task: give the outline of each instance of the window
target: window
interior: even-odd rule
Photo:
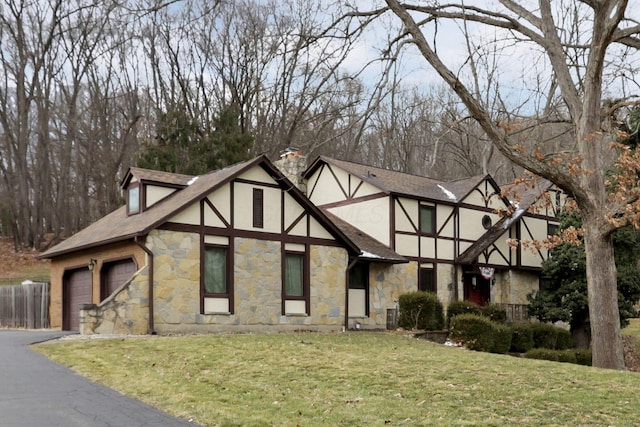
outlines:
[[[482,224],[483,228],[488,230],[492,225],[492,220],[490,216],[488,215],[484,215],[482,218]]]
[[[558,224],[547,223],[547,234],[548,236],[552,236],[558,234],[560,228]]]
[[[140,212],[140,187],[137,185],[129,187],[128,192],[128,199],[127,210],[129,214],[134,214]]]
[[[262,189],[253,188],[253,228],[264,228],[264,193]]]
[[[349,289],[364,289],[368,288],[368,284],[369,266],[367,263],[357,262],[349,272]]]
[[[289,316],[308,316],[310,308],[310,286],[308,248],[304,248],[305,252],[295,251],[287,251],[283,252],[282,267],[282,314]]]
[[[204,269],[204,293],[211,295],[228,295],[227,268],[227,248],[211,246],[205,246]]]
[[[431,268],[421,268],[420,273],[419,290],[429,292],[437,292],[435,274],[435,270]]]
[[[435,234],[435,206],[420,205],[420,234]]]
[[[349,271],[349,283],[348,306],[348,317],[369,317],[369,263],[357,262]]]
[[[285,283],[285,297],[304,297],[304,254],[298,253],[289,253],[291,252],[285,254],[285,275],[284,279]]]

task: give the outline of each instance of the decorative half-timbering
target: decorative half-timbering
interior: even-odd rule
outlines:
[[[419,289],[435,292],[444,303],[458,299],[516,304],[526,303],[526,294],[538,286],[540,263],[548,254],[542,249],[530,251],[510,246],[510,240],[542,240],[557,223],[554,216],[563,199],[544,181],[511,188],[514,197],[504,193],[489,175],[448,182],[322,157],[315,160],[305,171],[306,159],[293,149],[274,165],[264,155],[199,177],[131,168],[120,183],[127,204],[40,255],[52,260],[51,293],[51,326],[91,333],[146,333],[287,330],[339,330],[345,328],[385,328],[401,294]],[[541,194],[551,194],[551,203],[541,204]]]
[[[131,319],[144,319],[146,332],[239,329],[253,330],[272,327],[283,329],[340,329],[344,324],[348,262],[360,254],[360,249],[275,168],[265,156],[202,176],[193,177],[132,168],[123,181],[123,192],[128,195],[127,204],[41,255],[52,259],[52,325],[67,329],[82,329],[83,318],[89,330],[95,332],[119,330],[140,331],[142,327]],[[138,295],[138,315],[131,315],[132,306],[112,295],[118,291]],[[116,270],[137,276],[135,280],[116,274]],[[120,287],[116,280],[129,283]],[[129,318],[122,321],[125,310]]]
[[[313,162],[305,173],[309,198],[313,203],[370,235],[414,264],[415,276],[406,278],[413,283],[413,288],[436,292],[443,302],[461,299],[469,299],[481,304],[492,302],[511,304],[526,304],[526,294],[538,288],[541,263],[548,255],[545,249],[528,249],[510,244],[515,241],[543,241],[557,225],[556,214],[564,200],[560,192],[555,192],[547,181],[533,179],[503,191],[488,174],[449,182],[342,161],[321,156]]]

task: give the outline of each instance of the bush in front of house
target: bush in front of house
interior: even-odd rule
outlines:
[[[530,350],[534,347],[533,330],[530,323],[519,323],[512,325],[511,331],[512,329],[512,335],[511,346],[510,351],[517,353],[525,353]]]
[[[573,344],[572,335],[570,331],[565,329],[560,328],[556,328],[557,334],[555,350],[564,350],[572,348]]]
[[[591,366],[591,350],[577,349],[555,350],[544,348],[536,348],[529,351],[525,354],[525,357],[533,359],[545,360],[568,363],[578,364],[587,366]]]
[[[575,351],[576,359],[576,363],[580,365],[588,366],[592,366],[592,353],[590,349],[576,349]]]
[[[399,308],[400,312],[397,325],[405,329],[440,330],[444,328],[444,311],[442,303],[439,301],[436,294],[431,292],[417,291],[404,294],[399,297]]]
[[[481,314],[488,318],[492,321],[498,323],[507,323],[507,313],[505,308],[497,304],[489,304],[480,308],[480,314]]]
[[[524,354],[526,358],[542,360],[554,361],[558,362],[558,351],[546,348],[534,348]]]
[[[477,314],[461,314],[451,317],[449,331],[450,331],[449,338],[454,341],[462,343],[466,347],[473,350],[489,352],[493,350],[495,341],[494,338],[495,332],[494,323],[487,318]]]
[[[494,334],[494,343],[493,347],[491,351],[493,353],[504,354],[508,352],[511,346],[512,338],[512,328],[508,325],[494,322],[493,326]]]
[[[465,314],[473,314],[480,315],[482,311],[481,310],[481,306],[471,301],[452,301],[447,308],[447,322],[450,326],[451,322],[451,319],[458,315]]]
[[[547,323],[535,323],[531,325],[533,333],[534,344],[534,348],[538,348],[555,349],[557,344],[558,330],[560,329],[551,324]]]

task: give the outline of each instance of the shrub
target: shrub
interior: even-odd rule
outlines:
[[[530,323],[522,323],[520,324],[514,324],[512,327],[512,338],[510,351],[520,353],[525,353],[530,350],[534,347],[533,330]]]
[[[491,352],[496,353],[503,354],[508,352],[511,346],[512,338],[512,330],[510,326],[503,324],[493,323],[494,337],[494,345]]]
[[[580,365],[591,366],[592,364],[592,354],[590,349],[576,349],[574,351],[576,358],[576,363]]]
[[[441,330],[444,326],[444,322],[443,305],[438,299],[435,293],[429,292],[418,291],[401,295],[399,298],[399,304],[400,314],[398,320],[398,325],[406,329]]]
[[[557,337],[555,349],[560,350],[564,350],[569,349],[573,347],[572,336],[570,331],[565,329],[560,328],[556,328],[557,330]]]
[[[558,361],[560,362],[577,364],[577,359],[575,351],[571,350],[563,349],[565,350],[556,350],[558,354]]]
[[[525,353],[525,358],[544,360],[554,361],[558,362],[558,352],[554,350],[546,348],[535,348]]]
[[[491,351],[494,347],[494,324],[486,317],[475,314],[459,314],[451,318],[450,329],[450,339],[457,341],[463,344],[468,348],[472,350],[483,351]]]
[[[555,349],[556,347],[558,331],[559,328],[557,328],[551,324],[545,323],[536,323],[531,325],[533,333],[534,348],[538,348]]]
[[[451,319],[457,315],[466,314],[472,314],[481,315],[481,307],[477,304],[471,301],[453,301],[448,305],[447,312],[447,321],[450,326],[451,322]]]
[[[481,307],[481,314],[488,318],[494,322],[499,323],[507,323],[507,313],[505,308],[496,304],[490,304],[485,306]]]
[[[545,360],[560,362],[578,364],[587,366],[591,366],[591,351],[582,349],[554,350],[543,348],[529,350],[525,355],[526,358]]]

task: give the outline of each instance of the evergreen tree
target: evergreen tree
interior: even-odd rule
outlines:
[[[542,321],[549,322],[563,321],[569,323],[575,344],[581,347],[588,347],[590,334],[587,291],[586,258],[583,246],[565,243],[559,245],[552,250],[548,259],[543,262],[543,274],[546,285],[539,291],[528,296],[529,302],[529,314]],[[628,319],[637,316],[634,305],[640,298],[640,232],[631,226],[626,226],[615,231],[612,238],[615,250],[615,256],[620,319],[623,326],[628,325]],[[580,228],[581,220],[576,213],[561,215],[561,230],[570,226]]]
[[[137,165],[144,168],[193,175],[200,175],[250,158],[254,138],[240,129],[237,109],[231,106],[223,108],[213,120],[213,128],[207,129],[197,120],[189,115],[185,108],[175,108],[159,116],[156,127],[156,143],[146,148],[139,158]]]

